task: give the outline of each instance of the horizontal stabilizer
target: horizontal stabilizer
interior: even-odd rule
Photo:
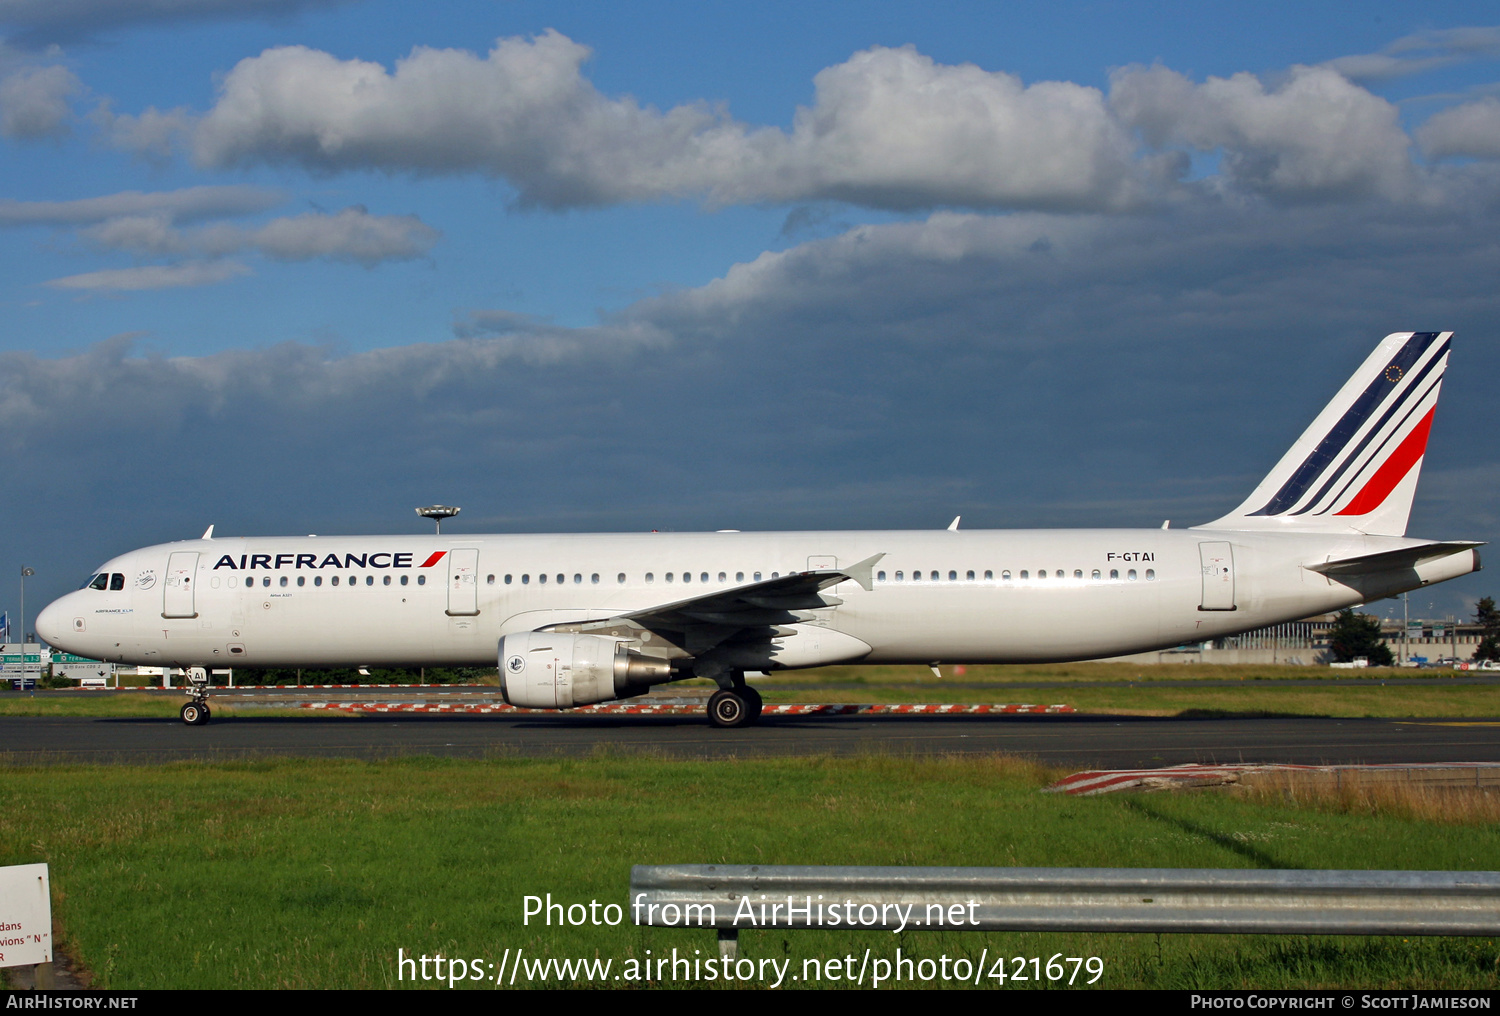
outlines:
[[[1309,570],[1330,576],[1344,576],[1367,575],[1415,567],[1425,562],[1445,557],[1482,546],[1480,542],[1439,542],[1304,566]]]

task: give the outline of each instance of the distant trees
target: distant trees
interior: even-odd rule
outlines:
[[[1365,657],[1371,666],[1393,666],[1394,659],[1390,649],[1381,639],[1381,624],[1378,618],[1356,613],[1351,607],[1339,612],[1329,632],[1330,648],[1336,662],[1349,662],[1358,657]],[[1496,649],[1500,652],[1500,642]]]
[[[1483,634],[1473,656],[1474,661],[1491,661],[1500,660],[1500,610],[1497,610],[1494,598],[1486,596],[1477,602],[1474,618],[1476,623],[1481,629]]]

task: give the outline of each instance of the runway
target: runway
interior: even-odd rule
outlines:
[[[287,756],[373,759],[409,755],[479,758],[579,756],[612,751],[713,759],[864,753],[930,755],[1002,752],[1032,757],[1046,764],[1072,768],[1150,768],[1186,763],[1283,763],[1308,764],[1500,762],[1500,720],[1265,718],[1190,719],[1079,715],[766,717],[755,727],[733,730],[712,729],[701,717],[545,715],[519,716],[230,717],[192,728],[173,719],[0,717],[0,759],[9,764],[62,763],[157,763],[181,760],[233,760]]]

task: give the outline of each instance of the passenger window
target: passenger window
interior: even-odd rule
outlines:
[[[575,584],[581,584],[582,580],[582,575],[579,573],[574,573],[573,580]]]
[[[1047,579],[1047,571],[1044,569],[1038,571],[1037,575],[1038,579]]]
[[[407,585],[410,577],[404,574],[400,578],[400,585],[405,586]],[[510,581],[510,576],[506,576],[506,582],[509,583]]]
[[[271,584],[271,576],[265,576],[262,580],[262,585],[265,587],[269,587]]]
[[[299,588],[305,586],[306,580],[305,576],[297,576],[297,584]]]
[[[1110,580],[1115,581],[1119,580],[1119,574],[1118,569],[1111,569],[1109,574]]]
[[[948,574],[948,581],[957,581],[957,574],[956,570],[950,570]],[[972,578],[972,573],[970,573],[970,578]]]
[[[538,580],[540,584],[546,584],[548,580],[547,574],[543,573],[538,575]]]
[[[1006,582],[1010,582],[1012,580],[1012,576],[1009,570],[1003,570],[1001,575],[1002,581]]]
[[[109,578],[108,573],[100,573],[94,577],[92,581],[87,584],[87,588],[103,591],[107,589]]]
[[[487,584],[494,585],[496,581],[496,576],[493,574],[489,574],[487,577]],[[389,577],[387,577],[385,584],[389,584]]]
[[[1100,570],[1094,569],[1091,574],[1091,578],[1094,580],[1098,580],[1101,578],[1101,574]]]
[[[388,574],[383,576],[383,585],[389,586],[392,582],[391,576]],[[494,577],[492,574],[489,578],[492,585],[493,583]]]
[[[425,575],[419,575],[417,578],[417,584],[420,586],[425,585],[426,577]]]
[[[1020,570],[1019,576],[1022,581],[1025,581],[1029,579],[1029,572],[1026,570]]]
[[[718,572],[718,582],[723,583],[727,581],[727,576],[725,572]]]
[[[1135,569],[1130,569],[1127,573],[1127,577],[1129,581],[1137,581],[1137,573]]]
[[[762,573],[758,571],[754,573],[753,580],[756,582],[760,582],[762,579]]]
[[[565,581],[565,577],[563,574],[559,573],[556,577],[557,584],[563,584]]]
[[[523,574],[521,578],[522,584],[529,584],[530,580],[529,574]]]
[[[895,574],[895,580],[899,582],[904,580],[904,571],[898,570]]]
[[[692,576],[691,572],[687,572],[685,571],[682,576],[682,581],[685,583],[690,583],[692,580]]]
[[[591,576],[591,584],[598,584],[600,581],[600,575],[594,572]]]
[[[669,583],[674,582],[674,573],[666,573],[665,579]]]
[[[1153,569],[1147,569],[1145,575],[1147,581],[1155,581],[1156,575]]]
[[[649,572],[645,574],[645,579],[646,583],[650,584],[654,582],[654,574]]]
[[[709,573],[704,572],[700,576],[700,581],[703,583],[707,583],[709,580]]]
[[[323,581],[321,576],[314,576],[314,587],[321,587]]]
[[[877,574],[877,581],[883,582],[886,581],[886,573],[883,571],[879,571]]]
[[[913,582],[921,581],[922,577],[922,572],[919,570],[914,570],[911,577]]]
[[[513,574],[506,574],[504,577],[504,584],[509,585],[513,583]],[[404,585],[406,581],[405,575],[402,578],[402,584]]]
[[[284,588],[288,586],[288,577],[284,575],[279,578],[279,585]]]
[[[331,585],[336,586],[340,585],[340,577],[336,575],[331,577]]]
[[[110,577],[110,585],[109,587],[111,591],[120,591],[124,589],[124,575],[121,573],[113,573]]]
[[[1075,569],[1074,574],[1074,578],[1077,580],[1081,580],[1083,577],[1083,573],[1081,569]]]
[[[617,584],[625,584],[626,580],[626,573],[619,573],[617,576]]]
[[[984,573],[984,579],[987,581],[993,581],[993,574],[992,570],[986,570]]]
[[[738,583],[742,583],[744,580],[744,572],[736,572],[736,576],[735,581]]]
[[[975,581],[975,573],[972,569],[966,572],[966,577],[968,581]]]
[[[938,581],[939,577],[939,573],[936,571],[932,571],[930,577],[932,581]]]
[[[772,580],[779,579],[779,572],[772,571],[771,576]]]

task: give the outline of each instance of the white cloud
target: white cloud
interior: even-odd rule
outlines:
[[[126,216],[158,216],[176,224],[222,217],[254,214],[285,203],[286,197],[278,191],[246,186],[201,186],[163,192],[126,191],[104,196],[65,201],[27,202],[0,199],[0,226],[62,225],[84,225]]]
[[[1417,178],[1409,153],[1410,141],[1400,125],[1397,107],[1325,67],[1295,67],[1273,88],[1246,72],[1197,84],[1169,68],[1135,66],[1114,72],[1110,97],[1111,108],[1153,146],[1185,145],[1200,151],[1223,150],[1223,175],[1234,187],[1280,200],[1297,201],[1373,196],[1403,201],[1417,193]]]
[[[1400,38],[1376,53],[1351,55],[1328,61],[1322,64],[1354,82],[1385,81],[1429,71],[1467,61],[1500,55],[1500,28],[1488,25],[1424,31]]]
[[[0,81],[0,135],[21,139],[36,139],[61,136],[68,132],[67,120],[71,113],[69,99],[83,90],[82,82],[68,69],[58,65],[17,70]]]
[[[1109,115],[1100,91],[1062,81],[1024,85],[1013,75],[940,65],[911,49],[871,49],[817,75],[815,106],[798,112],[793,132],[750,127],[700,103],[661,111],[601,95],[579,72],[589,50],[556,32],[530,39],[501,39],[485,58],[462,50],[416,49],[393,70],[303,47],[282,47],[242,61],[224,79],[218,101],[196,128],[194,148],[199,164],[292,163],[327,172],[369,168],[426,173],[478,172],[506,177],[526,203],[558,207],[696,195],[717,202],[833,198],[899,208],[952,204],[986,207],[1112,208],[1138,202],[1151,174],[1132,157],[1133,142]]]
[[[11,28],[22,42],[35,45],[89,37],[103,31],[141,25],[290,15],[304,8],[344,3],[349,0],[0,0],[0,24]]]
[[[120,269],[107,269],[51,280],[45,285],[57,289],[83,291],[138,291],[200,286],[218,283],[239,275],[250,274],[250,268],[232,261],[211,261],[162,266],[144,266]]]
[[[388,260],[408,260],[425,255],[442,235],[415,216],[371,216],[365,208],[356,206],[334,213],[307,213],[299,216],[277,218],[260,227],[242,227],[221,223],[190,231],[176,229],[166,214],[130,215],[112,218],[82,231],[84,237],[98,247],[148,255],[181,254],[193,251],[218,256],[252,250],[279,261],[304,261],[318,258],[359,263],[369,267]]]
[[[1433,159],[1449,157],[1471,157],[1485,159],[1500,159],[1500,99],[1488,97],[1464,104],[1437,113],[1418,129],[1417,136],[1426,154]]]
[[[150,106],[139,115],[114,114],[111,101],[105,99],[89,114],[89,118],[102,133],[106,143],[115,148],[126,151],[153,162],[163,162],[173,154],[177,143],[190,135],[195,119],[186,108],[180,107],[165,112]]]

